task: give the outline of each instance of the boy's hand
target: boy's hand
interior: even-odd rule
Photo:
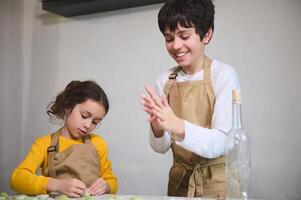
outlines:
[[[150,118],[153,130],[155,125],[156,126],[165,131],[167,131],[171,132],[174,138],[178,140],[183,140],[184,138],[184,120],[181,119],[176,116],[170,107],[167,100],[165,95],[161,98],[156,94],[151,86],[147,85],[145,88],[149,96],[149,97],[144,98],[145,101],[144,108],[146,108],[146,112],[150,114]]]
[[[162,137],[164,133],[163,129],[162,129],[157,120],[158,119],[153,113],[153,109],[155,105],[155,103],[153,99],[158,98],[159,100],[159,96],[155,93],[151,87],[152,86],[146,85],[148,86],[145,86],[146,91],[150,91],[147,93],[149,94],[148,96],[144,95],[141,95],[141,103],[143,106],[144,111],[149,114],[148,122],[150,123],[152,129],[155,136],[156,137]]]
[[[75,178],[69,179],[64,179],[50,178],[50,179],[46,187],[46,190],[49,192],[58,192],[66,195],[70,197],[80,197],[84,195],[86,190],[86,185],[81,181]]]
[[[92,184],[87,190],[86,192],[92,195],[98,195],[110,193],[110,186],[105,182],[103,178],[99,178],[95,180]]]

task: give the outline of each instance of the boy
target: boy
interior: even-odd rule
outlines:
[[[178,66],[170,69],[158,78],[155,85],[155,89],[148,85],[145,88],[148,95],[141,97],[144,110],[149,114],[150,129],[150,143],[155,152],[164,153],[171,147],[174,161],[169,173],[168,196],[182,196],[216,198],[226,198],[225,162],[224,158],[226,133],[231,129],[232,121],[232,89],[240,89],[237,75],[233,68],[216,60],[212,60],[204,54],[205,47],[211,39],[214,28],[214,6],[211,0],[167,0],[158,14],[158,22],[160,30],[165,38],[166,49],[172,58],[177,62]]]

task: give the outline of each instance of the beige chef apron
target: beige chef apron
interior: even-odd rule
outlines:
[[[90,141],[89,136],[83,137],[83,144],[76,144],[72,145],[62,152],[59,152],[59,138],[61,130],[51,135],[51,146],[48,147],[48,166],[45,171],[47,176],[50,176],[54,178],[76,178],[82,181],[88,187],[98,178],[100,177],[100,163],[96,149]]]
[[[173,153],[173,165],[170,170],[169,174],[168,193],[169,196],[182,196],[195,197],[218,198],[226,198],[226,188],[225,165],[224,156],[214,159],[209,159],[201,157],[189,151],[188,151],[172,142],[171,146]],[[205,56],[204,65],[204,80],[180,82],[176,82],[176,77],[181,68],[182,67],[177,67],[175,71],[171,73],[165,86],[164,91],[167,97],[169,104],[173,111],[178,117],[203,127],[211,128],[211,123],[215,101],[215,96],[212,87],[210,78],[211,60]]]

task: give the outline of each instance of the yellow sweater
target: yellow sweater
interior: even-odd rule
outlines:
[[[45,177],[45,170],[48,164],[48,158],[47,149],[51,143],[51,135],[49,134],[36,139],[28,153],[25,158],[21,163],[13,172],[11,176],[10,185],[16,192],[21,193],[34,195],[41,194],[46,194],[46,186],[50,177]],[[111,193],[116,193],[118,188],[117,177],[112,173],[112,169],[110,160],[108,160],[108,148],[106,143],[103,138],[95,134],[91,134],[91,140],[92,144],[96,147],[100,161],[101,177],[109,184],[111,189]],[[70,146],[74,144],[79,144],[83,143],[81,139],[74,140],[65,138],[60,135],[59,142],[59,151],[62,152]],[[40,167],[42,175],[35,174]]]

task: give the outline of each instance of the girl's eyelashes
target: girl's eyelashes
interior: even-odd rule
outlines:
[[[101,122],[99,121],[93,121],[91,122],[95,125],[97,125]]]
[[[90,116],[83,114],[81,114],[81,117],[84,119],[86,119]]]
[[[94,118],[91,117],[93,116],[89,113],[86,113],[85,112],[81,113],[82,120],[83,119],[85,119],[92,118],[92,124],[96,126],[100,124],[101,120],[102,119]]]

